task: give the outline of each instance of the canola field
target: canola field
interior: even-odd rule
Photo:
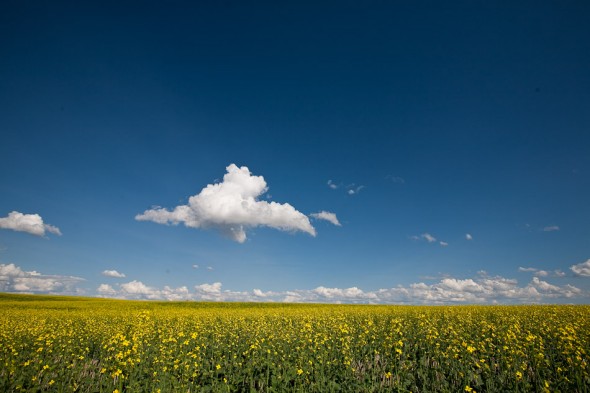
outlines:
[[[15,295],[0,294],[0,392],[34,391],[77,392],[447,392],[588,392],[590,388],[590,306],[384,306],[166,302],[144,302]]]

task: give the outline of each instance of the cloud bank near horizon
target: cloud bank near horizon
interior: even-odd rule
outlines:
[[[77,286],[86,279],[74,276],[52,275],[48,275],[42,274],[36,271],[25,271],[12,263],[7,264],[0,264],[0,292],[37,293],[59,294],[66,295],[82,294],[85,292]]]
[[[264,291],[258,288],[246,291],[236,291],[224,288],[221,282],[195,284],[191,287],[186,285],[174,288],[170,286],[154,287],[135,279],[128,282],[113,284],[102,283],[95,289],[94,296],[126,299],[165,300],[272,302],[295,302],[389,304],[508,304],[589,302],[590,293],[571,284],[557,285],[535,276],[526,284],[522,285],[517,280],[500,276],[493,276],[481,271],[475,277],[467,278],[444,277],[429,283],[423,281],[406,285],[367,291],[357,287],[343,288],[335,288],[320,286],[313,289],[299,289],[275,291]],[[69,295],[75,294],[94,295],[79,286],[86,280],[84,278],[64,275],[47,275],[34,271],[23,271],[20,267],[12,264],[0,264],[0,291],[18,293],[43,293]]]
[[[579,288],[569,284],[558,286],[535,277],[526,285],[519,285],[518,280],[497,276],[491,276],[481,271],[476,278],[461,279],[448,277],[431,284],[422,282],[372,291],[365,291],[357,287],[345,288],[331,288],[322,286],[306,290],[269,291],[265,292],[259,289],[248,291],[236,291],[222,289],[222,282],[196,284],[191,291],[186,285],[176,288],[166,286],[161,289],[148,286],[139,281],[133,281],[119,285],[118,289],[106,284],[101,284],[97,290],[98,296],[130,299],[217,301],[268,302],[307,303],[311,302],[324,303],[404,304],[512,304],[570,302],[577,299],[588,300],[589,294]]]
[[[311,224],[309,218],[288,203],[281,203],[259,200],[257,199],[269,190],[263,176],[253,176],[247,166],[239,167],[231,163],[227,168],[222,182],[207,185],[197,194],[189,198],[188,204],[176,206],[172,211],[161,207],[156,207],[145,211],[141,214],[136,215],[135,219],[139,221],[150,221],[160,224],[166,224],[177,225],[181,223],[190,228],[214,229],[227,236],[238,243],[246,242],[248,229],[263,226],[283,231],[295,232],[299,231],[307,233],[312,236],[316,236],[316,230]]]

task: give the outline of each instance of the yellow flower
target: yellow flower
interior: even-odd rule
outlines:
[[[297,372],[298,376],[299,375],[303,374],[303,370],[302,369],[298,369]]]
[[[523,375],[522,372],[518,371],[516,372],[516,376],[518,380],[522,379]]]
[[[49,384],[50,386],[54,384],[55,382],[53,379],[49,381]]]
[[[221,367],[218,363],[216,366],[216,370],[222,369],[221,368]]]
[[[466,385],[464,390],[467,392],[471,392],[475,393],[474,389],[472,388],[468,385]]]

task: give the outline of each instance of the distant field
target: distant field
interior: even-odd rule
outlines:
[[[476,392],[537,391],[586,392],[590,390],[590,306],[459,306],[455,307],[322,305],[233,303],[144,302],[0,294],[0,391],[119,392],[225,392],[236,391],[293,392],[374,392],[378,391],[447,392]]]

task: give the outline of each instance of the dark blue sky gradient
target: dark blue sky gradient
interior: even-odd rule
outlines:
[[[421,276],[448,274],[463,278],[480,270],[516,278],[519,265],[562,270],[590,258],[590,4],[582,1],[546,2],[423,2],[419,1],[349,2],[275,2],[252,4],[244,2],[38,2],[4,1],[0,14],[0,218],[14,210],[39,214],[65,234],[47,241],[8,231],[0,232],[0,261],[50,273],[79,275],[88,278],[113,265],[155,285],[180,285],[186,277],[181,268],[192,263],[217,264],[216,276],[194,280],[219,280],[235,289],[267,289],[312,288],[319,285],[373,289],[420,281]],[[257,229],[246,245],[235,244],[211,232],[136,222],[134,216],[155,204],[171,208],[222,176],[227,164],[245,165],[268,181],[273,201],[288,202],[306,214],[321,210],[334,211],[344,225],[340,228],[317,223],[318,238]],[[425,231],[450,244],[444,248],[410,240]],[[346,195],[345,187],[365,186],[357,195]],[[344,186],[336,191],[326,187],[328,179]],[[561,228],[553,233],[539,230],[554,224]],[[476,242],[465,242],[464,233],[472,233]],[[572,277],[581,288],[589,282]],[[160,272],[171,271],[164,282]]]

